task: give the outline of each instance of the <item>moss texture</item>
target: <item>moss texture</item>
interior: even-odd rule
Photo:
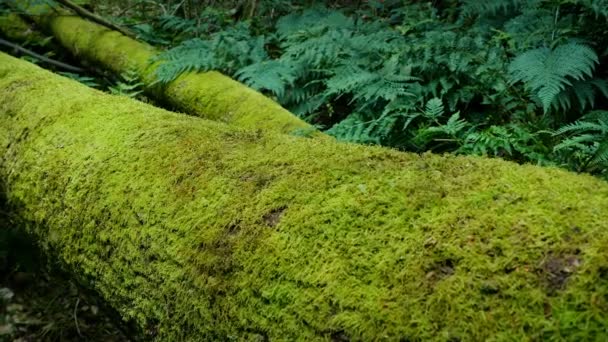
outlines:
[[[314,136],[322,136],[314,128],[262,94],[218,72],[194,72],[185,74],[165,86],[155,85],[154,66],[150,66],[149,60],[158,53],[153,47],[127,37],[122,34],[76,16],[65,15],[60,12],[44,10],[45,5],[32,6],[26,1],[22,1],[23,6],[32,13],[40,13],[31,17],[42,26],[46,27],[61,44],[75,55],[119,74],[131,70],[138,70],[149,94],[166,102],[186,113],[243,127],[277,131],[284,133],[304,133]]]
[[[31,25],[26,22],[18,15],[14,13],[9,14],[0,16],[0,31],[2,35],[11,40],[19,42],[34,41],[42,41],[45,37],[36,30],[31,27]]]
[[[99,293],[127,319],[134,321],[148,338],[166,341],[198,340],[449,341],[607,340],[608,336],[608,184],[589,176],[483,158],[406,154],[382,148],[337,143],[329,140],[300,138],[271,132],[241,130],[224,124],[169,112],[126,98],[107,95],[0,53],[0,112],[1,174],[8,186],[8,198],[41,242],[72,272]]]

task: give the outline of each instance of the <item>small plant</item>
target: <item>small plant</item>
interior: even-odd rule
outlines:
[[[554,147],[554,152],[560,155],[567,164],[565,165],[580,172],[585,172],[596,173],[608,178],[608,111],[595,111],[585,115],[579,120],[571,124],[566,125],[555,131],[554,136],[561,138],[561,142]]]
[[[68,72],[59,72],[59,74],[77,81],[89,87],[94,88],[99,88],[100,86],[97,79],[94,77],[82,75],[76,73]]]
[[[132,70],[128,70],[127,72],[121,74],[121,80],[118,80],[115,85],[109,86],[108,89],[111,94],[133,98],[137,98],[143,91],[144,84],[139,81],[139,77],[136,71]]]
[[[552,50],[548,48],[540,48],[525,52],[514,59],[509,68],[513,82],[523,81],[526,86],[540,101],[545,114],[552,106],[558,109],[564,109],[563,102],[570,103],[570,99],[562,99],[557,102],[559,94],[567,94],[569,89],[573,90],[583,109],[588,102],[593,103],[595,99],[595,87],[607,94],[606,83],[598,80],[590,80],[593,76],[595,66],[600,62],[594,50],[585,45],[577,43],[569,43],[558,47]]]

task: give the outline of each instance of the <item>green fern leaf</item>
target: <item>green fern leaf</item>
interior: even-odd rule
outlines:
[[[589,165],[592,166],[606,165],[608,168],[608,138],[601,142],[600,142],[596,149],[595,153],[589,162]]]
[[[435,120],[444,115],[444,106],[440,98],[434,98],[429,100],[426,104],[425,110],[423,114],[427,118]]]
[[[546,48],[535,49],[524,53],[517,57],[509,66],[509,70],[513,83],[522,81],[530,91],[532,91],[541,101],[544,111],[547,112],[551,107],[551,105],[557,96],[568,87],[572,85],[572,80],[583,80],[588,77],[592,77],[595,65],[599,63],[598,57],[592,49],[584,45],[577,43],[571,43],[562,45],[553,50]]]
[[[266,90],[270,91],[278,97],[284,97],[286,87],[292,85],[296,79],[293,68],[289,65],[277,60],[273,60],[271,61],[264,61],[252,64],[243,68],[236,72],[235,76],[241,81],[257,90]]]
[[[531,2],[530,0],[487,0],[483,1],[475,0],[464,0],[462,7],[463,14],[468,15],[478,15],[482,16],[493,15],[504,13],[518,9],[525,4]]]

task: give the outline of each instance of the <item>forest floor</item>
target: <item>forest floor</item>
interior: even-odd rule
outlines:
[[[28,238],[20,234],[7,213],[0,208],[0,341],[14,342],[39,341],[129,341],[123,327],[119,325],[116,313],[106,308],[101,300],[77,285],[61,272],[52,269],[51,265],[41,256],[40,250],[31,244]]]

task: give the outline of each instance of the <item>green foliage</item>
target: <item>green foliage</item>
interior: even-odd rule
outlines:
[[[564,159],[568,162],[568,166],[579,171],[602,173],[604,177],[608,176],[608,111],[594,111],[584,116],[579,120],[573,123],[566,125],[555,131],[554,135],[563,139],[554,147],[554,151],[560,154],[564,155]]]
[[[242,68],[235,73],[236,78],[255,89],[268,91],[280,98],[284,98],[287,87],[292,86],[296,79],[295,70],[287,64],[274,60],[266,60],[249,65]]]
[[[563,165],[577,170],[563,149],[553,150],[560,140],[549,133],[580,119],[584,112],[605,107],[608,90],[605,62],[608,51],[603,51],[608,44],[608,30],[605,25],[605,0],[525,0],[495,1],[453,1],[440,6],[414,2],[380,2],[356,9],[357,15],[346,15],[347,11],[317,7],[295,11],[278,19],[274,25],[261,30],[265,35],[255,35],[243,23],[196,41],[187,41],[166,52],[159,74],[160,81],[167,82],[185,71],[218,69],[273,97],[289,110],[314,124],[324,126],[329,134],[346,141],[386,145],[419,152],[428,150],[496,156],[518,161],[549,165]],[[219,35],[228,35],[228,46],[219,43]],[[587,171],[602,173],[601,166]]]
[[[568,86],[573,86],[572,80],[583,81],[593,76],[595,65],[600,63],[594,50],[584,45],[576,43],[570,43],[565,45],[561,45],[552,50],[548,48],[540,48],[523,53],[513,60],[509,67],[509,71],[514,82],[523,81],[528,89],[540,99],[544,111],[548,112],[558,95],[566,90]],[[594,102],[594,94],[591,87],[582,87],[580,82],[577,87],[577,96],[583,105],[588,101]]]
[[[248,24],[240,23],[234,27],[214,34],[207,40],[196,38],[185,41],[179,46],[169,50],[157,56],[155,60],[164,62],[157,70],[157,76],[160,82],[167,82],[172,80],[182,73],[194,70],[221,70],[233,75],[238,69],[259,61],[266,60],[268,56],[264,48],[265,41],[263,37],[251,37]]]
[[[109,86],[108,89],[111,94],[135,98],[139,96],[143,92],[143,88],[144,84],[140,82],[138,74],[135,70],[130,70],[120,75],[120,79],[113,85]]]
[[[538,3],[538,1],[520,0],[488,0],[484,1],[470,0],[464,0],[462,8],[463,14],[466,15],[489,16],[499,14],[505,14],[517,9],[519,9],[523,5],[531,2]]]
[[[76,73],[68,72],[60,72],[58,73],[62,75],[75,80],[90,87],[94,88],[98,88],[100,85],[97,79],[94,77],[82,75]]]

